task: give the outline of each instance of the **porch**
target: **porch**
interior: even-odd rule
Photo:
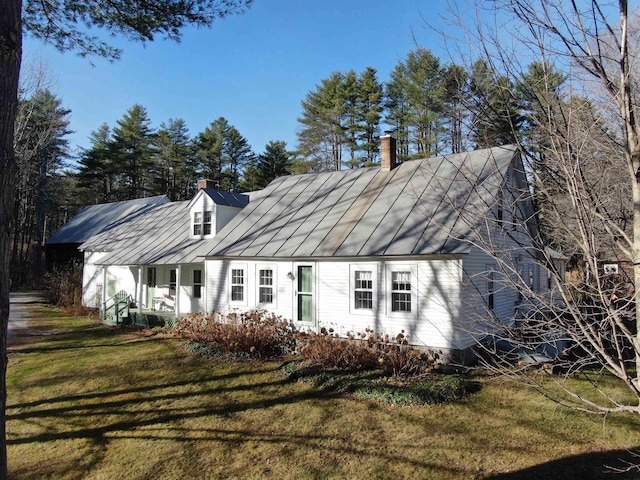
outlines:
[[[102,304],[102,311],[103,323],[111,325],[135,325],[147,327],[166,326],[173,328],[176,319],[175,308],[172,297],[165,295],[153,299],[152,308],[137,307],[133,297],[125,291],[120,291]]]

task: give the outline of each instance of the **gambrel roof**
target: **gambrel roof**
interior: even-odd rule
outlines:
[[[101,232],[114,228],[124,221],[130,220],[159,205],[170,202],[169,198],[165,195],[151,197],[117,202],[86,206],[67,223],[51,236],[45,243],[50,244],[82,243]]]
[[[467,239],[474,227],[495,204],[498,189],[502,188],[507,170],[518,154],[515,146],[507,146],[404,162],[390,171],[375,167],[322,173],[280,177],[251,199],[250,203],[211,241],[207,256],[267,258],[385,257],[414,255],[467,253],[471,247]]]

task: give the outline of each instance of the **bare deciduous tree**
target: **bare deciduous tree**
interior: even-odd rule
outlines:
[[[635,366],[640,360],[640,339],[638,335],[639,304],[633,285],[640,284],[640,133],[637,117],[637,64],[629,43],[638,39],[631,26],[627,1],[493,0],[474,3],[475,10],[453,4],[449,13],[462,38],[454,39],[450,28],[446,32],[448,41],[455,41],[459,58],[463,39],[469,47],[469,62],[480,58],[526,90],[535,114],[529,115],[526,135],[519,135],[526,171],[534,188],[531,192],[540,222],[532,223],[521,197],[500,197],[475,244],[492,258],[496,268],[476,280],[478,285],[490,284],[493,291],[518,291],[515,306],[517,320],[506,326],[496,322],[494,313],[485,303],[477,311],[474,335],[493,334],[513,346],[508,370],[504,364],[492,364],[539,389],[554,400],[574,408],[602,414],[623,411],[640,413],[640,374]],[[562,375],[544,376],[525,374],[513,358],[545,349],[562,360]],[[583,262],[582,277],[566,283],[562,271],[554,268],[554,254],[544,244],[559,248]],[[526,232],[532,248],[528,249],[530,268],[549,268],[551,290],[541,287],[513,249],[520,241],[516,232]],[[625,383],[631,396],[619,396],[612,387],[612,376]],[[575,381],[577,375],[588,379],[589,391]],[[618,274],[604,266],[607,260],[619,268]],[[535,62],[537,70],[533,76],[530,67]],[[477,12],[473,17],[460,12]]]

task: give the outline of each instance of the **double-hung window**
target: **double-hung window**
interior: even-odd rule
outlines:
[[[412,312],[411,274],[411,270],[405,271],[391,271],[391,312]]]
[[[231,271],[231,301],[236,302],[244,302],[245,296],[245,270],[241,268],[233,268]]]
[[[269,304],[273,303],[273,284],[274,286],[273,269],[259,269],[259,303],[264,304]]]
[[[209,210],[203,212],[199,211],[194,212],[193,217],[193,235],[196,236],[206,235],[210,235],[212,230],[212,212]]]
[[[193,270],[193,297],[196,298],[201,298],[202,294],[202,270]]]
[[[354,270],[354,308],[357,310],[373,310],[373,272],[369,270]]]

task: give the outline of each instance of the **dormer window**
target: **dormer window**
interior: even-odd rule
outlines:
[[[202,212],[199,211],[194,212],[193,219],[193,232],[194,236],[209,235],[211,234],[212,224],[212,212],[209,210]]]

